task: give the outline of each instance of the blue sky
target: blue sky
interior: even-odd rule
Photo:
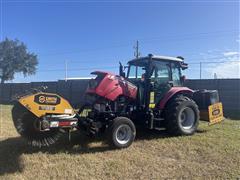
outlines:
[[[103,1],[99,2],[95,1],[67,1],[63,2],[59,1],[18,1],[2,0],[2,32],[1,34],[3,38],[7,37],[12,39],[16,38],[26,43],[30,51],[35,52],[39,58],[38,70],[36,75],[24,78],[21,74],[17,74],[14,82],[45,81],[49,81],[63,79],[65,75],[64,69],[66,59],[68,63],[68,77],[87,77],[92,70],[104,70],[117,72],[118,61],[126,62],[133,58],[133,47],[136,40],[139,40],[140,46],[140,51],[142,56],[146,55],[150,53],[164,55],[175,56],[182,55],[190,66],[186,73],[189,78],[199,78],[199,62],[234,61],[239,60],[239,1],[203,1],[201,2],[175,1],[168,2],[164,1],[151,1],[147,2],[127,1]],[[240,77],[239,70],[240,66],[239,62],[229,62],[223,63],[202,64],[202,78],[213,78],[213,74],[217,73],[217,77],[232,78]]]

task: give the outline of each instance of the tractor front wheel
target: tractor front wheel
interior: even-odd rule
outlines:
[[[191,99],[185,96],[181,95],[180,95],[170,101],[167,107],[166,112],[166,127],[169,133],[176,135],[192,135],[197,129],[199,122],[199,112],[197,104]]]
[[[108,135],[108,140],[109,144],[116,148],[126,148],[130,146],[134,140],[136,135],[136,130],[135,126],[132,121],[128,118],[124,117],[118,117],[114,119],[111,125],[108,130],[107,137]]]

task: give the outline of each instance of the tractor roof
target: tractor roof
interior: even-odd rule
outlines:
[[[131,60],[127,63],[133,64],[132,63],[134,64],[140,61],[148,60],[148,59],[152,58],[152,60],[165,61],[172,61],[179,62],[183,62],[183,59],[177,57],[161,56],[149,54],[149,55],[145,57],[141,57],[136,59]]]

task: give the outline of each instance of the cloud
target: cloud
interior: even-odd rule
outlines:
[[[239,55],[240,53],[236,51],[227,51],[229,52],[225,52],[222,54],[226,57]]]
[[[220,54],[223,54],[223,57],[218,59],[219,61],[219,62],[208,64],[205,67],[206,72],[206,76],[213,78],[215,73],[217,76],[217,78],[240,78],[240,59],[239,57],[240,53],[236,51],[232,51],[230,50],[222,53]]]
[[[216,72],[217,78],[240,78],[240,60],[239,62],[233,61],[235,62],[227,62],[219,64],[214,68],[211,70],[212,78]]]

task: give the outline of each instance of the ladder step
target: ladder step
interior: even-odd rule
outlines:
[[[154,118],[154,121],[163,121],[165,119],[163,118]]]

